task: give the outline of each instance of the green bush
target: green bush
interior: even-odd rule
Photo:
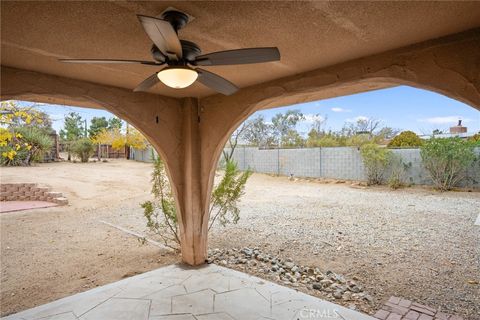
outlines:
[[[167,175],[165,166],[160,157],[155,157],[152,153],[152,158],[154,162],[154,170],[152,174],[152,194],[155,200],[144,202],[141,206],[144,210],[144,215],[147,220],[147,227],[153,232],[161,237],[165,245],[178,251],[180,243],[178,222],[175,202]],[[223,176],[219,183],[215,186],[211,196],[211,203],[209,211],[209,224],[208,229],[209,231],[217,220],[223,226],[229,223],[237,223],[240,217],[240,212],[238,205],[241,197],[244,193],[245,185],[252,171],[239,172],[236,163],[232,160],[227,160],[225,166],[225,171]]]
[[[367,175],[367,183],[370,185],[378,185],[383,183],[385,173],[388,167],[392,156],[392,152],[385,148],[380,147],[377,145],[372,143],[368,143],[361,146],[360,151],[366,171]]]
[[[88,138],[82,138],[73,142],[72,146],[71,147],[71,152],[81,160],[81,162],[88,162],[89,158],[93,155],[95,147],[92,141]]]
[[[389,142],[388,147],[418,147],[422,145],[423,141],[418,135],[411,131],[404,131],[402,132],[396,136]]]
[[[444,191],[450,190],[466,178],[466,170],[472,165],[476,158],[474,151],[475,144],[470,141],[463,140],[460,138],[457,137],[453,138],[432,138],[426,141],[421,148],[421,156],[423,165],[429,174],[434,184],[439,190]]]
[[[411,163],[407,164],[404,163],[401,156],[397,154],[392,153],[391,156],[389,165],[391,171],[390,176],[388,180],[388,184],[390,188],[395,190],[399,188],[404,187],[407,183],[407,170],[411,167]]]

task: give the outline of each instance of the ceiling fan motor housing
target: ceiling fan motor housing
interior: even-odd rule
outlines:
[[[188,15],[179,11],[174,10],[170,10],[163,13],[161,17],[164,20],[169,22],[172,26],[176,32],[182,28],[188,23],[189,19]]]
[[[183,62],[194,62],[197,56],[201,55],[201,50],[198,45],[190,41],[184,40],[180,40],[182,48],[183,59],[182,57]],[[156,45],[152,45],[151,52],[153,59],[159,62],[164,62],[168,60],[161,52]],[[175,63],[180,61],[170,61],[169,59],[168,63]]]

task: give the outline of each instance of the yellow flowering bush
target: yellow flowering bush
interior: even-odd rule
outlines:
[[[44,123],[45,114],[31,107],[21,107],[12,101],[1,102],[0,111],[0,165],[28,165],[33,161],[39,158],[42,153],[52,147],[53,143],[43,127]]]
[[[147,145],[147,141],[143,135],[137,130],[133,128],[129,128],[128,134],[124,134],[119,128],[115,128],[110,130],[103,129],[92,139],[93,143],[98,144],[104,144],[111,145],[114,150],[121,150],[125,148],[125,146],[129,146],[137,149],[142,150],[146,149]]]

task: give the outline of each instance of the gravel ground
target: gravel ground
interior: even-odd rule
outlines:
[[[249,181],[241,206],[241,219],[237,225],[214,228],[210,238],[210,248],[229,249],[247,247],[259,247],[264,252],[306,266],[317,267],[324,272],[329,270],[355,280],[373,297],[377,306],[392,295],[399,296],[477,320],[480,309],[480,226],[472,225],[480,211],[480,194],[464,192],[440,193],[420,188],[411,188],[395,191],[382,188],[365,188],[343,184],[327,184],[302,180],[290,181],[286,178],[254,174]],[[17,181],[21,177],[29,177],[27,182],[39,182],[55,186],[54,191],[64,192],[71,202],[71,206],[24,211],[26,212],[1,215],[1,285],[2,315],[37,305],[99,285],[114,281],[135,273],[153,269],[160,265],[177,261],[178,257],[150,245],[140,246],[137,240],[97,221],[104,220],[134,231],[148,234],[145,229],[145,222],[138,204],[148,198],[150,164],[118,162],[86,165],[89,170],[79,170],[82,164],[54,164],[37,167],[2,170],[2,181]],[[311,294],[318,294],[313,290],[298,288]]]
[[[402,297],[443,310],[448,313],[463,315],[468,319],[480,319],[480,227],[473,224],[480,212],[480,192],[456,192],[440,193],[427,188],[408,188],[394,191],[383,187],[362,187],[357,184],[337,183],[322,183],[306,180],[292,181],[284,177],[274,177],[262,174],[254,174],[249,181],[241,205],[241,218],[238,224],[213,228],[209,243],[211,249],[231,249],[247,247],[257,247],[273,255],[307,266],[317,267],[325,272],[329,270],[358,280],[375,299],[373,308],[360,308],[366,311],[375,310],[392,295]],[[140,210],[138,215],[125,215],[112,217],[112,222],[149,235],[153,239],[157,239],[145,229]],[[274,278],[257,272],[254,268],[239,268],[244,271],[269,279]],[[316,291],[298,288],[308,293],[323,298],[329,298]],[[349,306],[350,302],[332,301]],[[230,267],[237,268],[233,263]]]
[[[359,279],[379,304],[393,295],[402,297],[472,319],[480,319],[480,226],[474,226],[474,221],[480,213],[480,193],[456,192],[442,193],[420,188],[393,191],[383,188],[364,188],[342,184],[323,184],[315,182],[297,181],[255,174],[249,182],[246,195],[241,206],[241,221],[236,225],[215,228],[210,241],[210,248],[226,248],[244,246],[257,247],[307,266],[314,266]]]

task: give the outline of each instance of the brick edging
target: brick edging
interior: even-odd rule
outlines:
[[[0,201],[43,201],[52,202],[61,205],[68,205],[68,199],[59,192],[53,192],[47,187],[40,187],[35,183],[7,183],[5,184],[0,184]]]

